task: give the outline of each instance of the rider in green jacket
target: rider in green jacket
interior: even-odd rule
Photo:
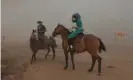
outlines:
[[[83,30],[82,26],[83,28],[82,23],[81,16],[77,13],[76,13],[72,15],[72,22],[75,23],[76,23],[76,28],[75,26],[76,30],[71,33],[68,37],[69,39],[72,38],[76,37],[77,35],[83,32]]]

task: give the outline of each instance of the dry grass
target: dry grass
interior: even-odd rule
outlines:
[[[7,50],[2,49],[1,52],[1,57],[2,55],[1,60],[1,74],[2,80],[22,80],[23,78],[22,77],[22,73],[26,71],[27,65],[28,67],[27,59],[23,59],[25,58],[17,55],[14,55],[14,54]]]

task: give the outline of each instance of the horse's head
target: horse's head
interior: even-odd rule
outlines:
[[[33,29],[32,32],[33,33],[37,31]]]
[[[57,36],[55,35],[64,34],[62,33],[66,32],[70,33],[69,30],[59,23],[55,29],[54,30],[52,34],[53,37]]]
[[[37,39],[38,37],[37,32],[38,31],[33,29],[32,31],[31,38],[33,39]]]

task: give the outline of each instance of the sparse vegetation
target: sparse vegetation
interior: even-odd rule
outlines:
[[[13,80],[11,79],[16,80],[22,80],[22,73],[25,72],[26,69],[28,65],[26,62],[26,61],[18,59],[21,58],[17,56],[13,56],[8,53],[6,52],[8,51],[2,50],[1,51],[2,56],[1,63],[1,76],[2,80],[11,80],[9,79]]]

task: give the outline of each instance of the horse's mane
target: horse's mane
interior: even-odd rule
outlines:
[[[72,32],[68,31],[70,30],[68,29],[63,25],[61,23],[60,27],[61,25],[65,30],[66,31],[70,34]]]

